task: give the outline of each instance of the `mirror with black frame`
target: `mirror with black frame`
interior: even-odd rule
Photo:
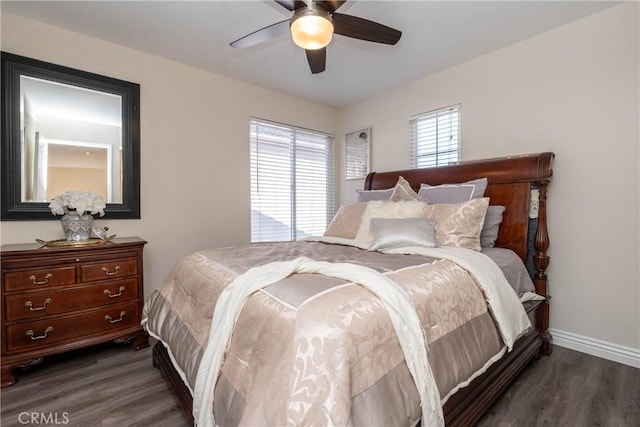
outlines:
[[[17,220],[55,219],[48,207],[49,202],[55,195],[72,190],[92,191],[102,196],[107,203],[105,219],[140,219],[140,145],[139,108],[140,86],[134,83],[8,53],[1,52],[2,135],[1,139],[2,173],[0,220]]]

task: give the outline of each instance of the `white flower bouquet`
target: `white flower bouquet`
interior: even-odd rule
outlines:
[[[63,215],[69,211],[74,210],[80,215],[87,213],[92,215],[97,214],[104,216],[104,210],[106,207],[104,200],[101,196],[93,192],[79,191],[68,191],[55,197],[49,205],[49,207],[53,215]]]

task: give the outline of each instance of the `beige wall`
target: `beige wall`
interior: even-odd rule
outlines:
[[[134,82],[141,84],[141,220],[96,221],[97,225],[109,227],[110,231],[120,236],[137,235],[147,240],[144,259],[145,286],[147,295],[156,287],[180,257],[203,248],[249,243],[250,236],[249,216],[249,117],[253,116],[331,133],[335,132],[338,111],[318,104],[272,91],[174,62],[2,12],[1,43],[2,50]],[[0,223],[2,244],[61,238],[63,233],[57,221],[5,222]]]
[[[454,104],[461,103],[462,153],[464,160],[523,153],[555,151],[554,176],[549,197],[551,264],[549,268],[552,328],[640,350],[639,207],[639,66],[638,2],[615,7],[372,98],[342,110],[339,134],[372,125],[372,170],[410,168],[408,144],[409,133],[408,120],[411,115]],[[346,181],[341,178],[341,203],[353,202],[355,189],[362,186],[362,181]],[[336,151],[343,153],[345,147],[339,146]],[[342,175],[344,167],[339,163],[338,169]]]

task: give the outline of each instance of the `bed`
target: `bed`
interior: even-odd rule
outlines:
[[[201,251],[179,262],[166,283],[145,304],[143,326],[159,341],[153,348],[153,363],[165,374],[188,418],[223,425],[245,424],[340,425],[416,425],[421,420],[443,419],[450,426],[473,424],[533,358],[551,354],[546,268],[549,264],[546,197],[552,173],[553,152],[457,163],[436,168],[370,173],[365,180],[364,190],[396,189],[402,180],[416,195],[424,183],[435,186],[486,179],[485,197],[475,198],[464,209],[484,203],[483,219],[488,205],[504,207],[495,243],[496,251],[508,250],[532,272],[532,288],[539,298],[516,304],[530,326],[517,329],[511,323],[523,323],[503,316],[494,302],[509,295],[485,280],[477,270],[467,270],[465,254],[476,252],[455,248],[451,259],[432,254],[430,248],[368,251],[365,245],[343,246],[338,238],[313,239],[303,242]],[[403,303],[384,280],[400,285],[412,297],[416,310],[403,309]],[[318,342],[329,338],[316,335],[327,329],[328,318],[336,344],[320,356]],[[444,301],[450,301],[452,290],[468,298],[448,314]],[[425,329],[421,334],[398,325],[397,312],[406,317],[404,326],[419,320]],[[228,283],[245,282],[244,294],[225,291]],[[393,205],[415,209],[419,202],[403,200]],[[435,284],[418,286],[416,277],[432,277]],[[386,202],[369,202],[363,212],[375,211]],[[426,345],[411,345],[412,339],[429,342],[428,362],[425,366]],[[436,286],[445,278],[456,276],[456,285]],[[437,410],[426,406],[434,399],[444,402]],[[490,318],[494,332],[484,325]],[[428,294],[437,304],[421,298]],[[367,236],[379,243],[379,235]],[[487,257],[469,254],[472,259]]]

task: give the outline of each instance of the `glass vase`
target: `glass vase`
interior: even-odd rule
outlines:
[[[80,215],[74,211],[69,211],[62,216],[61,221],[62,228],[66,236],[67,241],[71,241],[80,242],[89,240],[93,225],[93,216],[89,214]]]

